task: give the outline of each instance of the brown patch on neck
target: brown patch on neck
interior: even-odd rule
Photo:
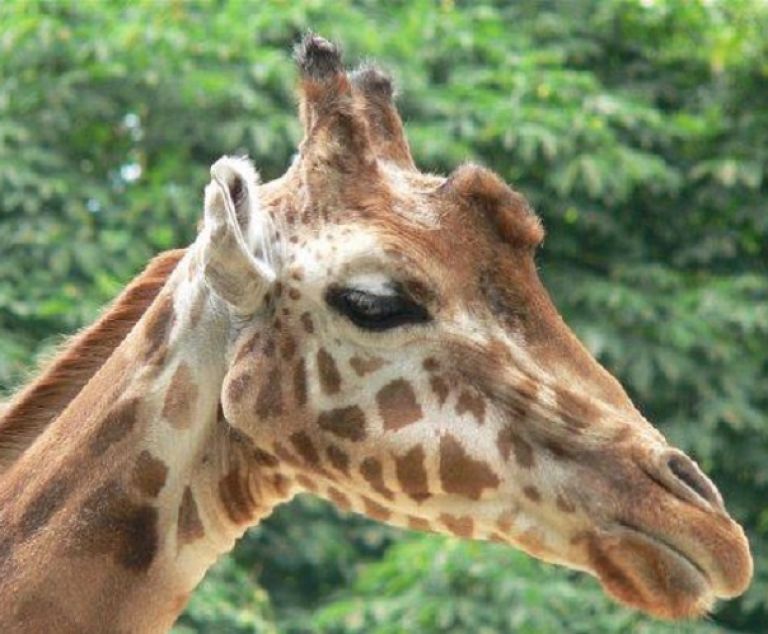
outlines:
[[[139,398],[130,398],[115,405],[110,409],[105,417],[99,424],[94,435],[90,440],[89,447],[91,454],[95,456],[103,454],[109,447],[123,439],[134,427],[138,419]]]
[[[155,558],[159,545],[157,509],[146,504],[138,504],[132,500],[118,482],[112,481],[102,486],[87,498],[80,511],[79,522],[79,529],[73,536],[72,550],[74,554],[81,556],[111,555],[118,564],[130,571],[137,573],[143,573],[147,571]]]
[[[190,426],[194,412],[194,407],[197,397],[197,388],[193,381],[191,371],[187,363],[180,363],[170,382],[166,395],[162,412],[162,416],[174,427],[178,429],[183,429]]]
[[[175,250],[161,254],[151,261],[144,271],[134,278],[97,322],[72,338],[67,345],[30,385],[22,390],[0,417],[0,471],[6,469],[59,415],[103,365],[150,306],[184,255],[186,250]]]
[[[19,529],[22,539],[25,539],[47,524],[54,514],[61,509],[73,490],[74,480],[66,474],[56,474],[44,485],[42,489],[26,507],[19,524]]]
[[[167,343],[175,320],[175,312],[173,298],[170,294],[163,294],[158,299],[156,304],[152,308],[148,315],[144,330],[147,346],[144,352],[144,359],[159,365],[164,361]]]
[[[194,496],[190,487],[186,485],[182,498],[178,513],[177,526],[177,538],[180,545],[191,543],[201,538],[205,535],[205,531],[199,515],[198,508]]]
[[[131,481],[134,486],[139,493],[147,497],[153,498],[157,497],[164,486],[166,481],[168,470],[167,466],[161,461],[153,456],[148,450],[143,450],[139,455],[133,469]]]

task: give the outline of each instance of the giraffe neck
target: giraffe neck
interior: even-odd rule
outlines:
[[[219,554],[230,550],[236,538],[291,494],[273,467],[254,458],[254,448],[222,419],[219,404],[231,324],[195,274],[195,252],[192,248],[142,320],[68,408],[3,476],[0,492],[0,623],[3,631],[163,631],[172,625],[190,593]]]

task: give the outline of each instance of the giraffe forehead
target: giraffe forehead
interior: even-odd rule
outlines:
[[[344,224],[340,225],[325,225],[318,230],[311,241],[296,250],[294,255],[295,267],[306,271],[306,282],[310,284],[323,284],[327,282],[329,275],[349,274],[353,272],[361,275],[368,274],[374,277],[378,272],[376,265],[384,255],[381,238],[372,228],[353,224]]]

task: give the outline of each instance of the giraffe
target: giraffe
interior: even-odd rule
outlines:
[[[43,377],[11,401],[0,424],[0,624],[4,632],[155,632],[169,629],[207,569],[245,531],[298,492],[311,492],[339,506],[397,526],[502,542],[541,559],[590,573],[619,601],[663,619],[704,615],[717,599],[740,595],[752,579],[752,560],[742,528],[728,516],[718,489],[687,455],[672,447],[638,411],[617,381],[591,356],[562,321],[536,274],[533,254],[543,238],[542,224],[521,195],[484,167],[467,163],[446,177],[420,173],[413,161],[387,75],[372,65],[347,73],[336,45],[309,33],[295,50],[300,74],[300,116],[305,133],[296,158],[282,177],[261,185],[249,160],[224,156],[212,166],[200,232],[191,246],[150,266],[115,303],[122,322],[109,312],[50,364]],[[40,394],[47,400],[39,411],[32,406]]]

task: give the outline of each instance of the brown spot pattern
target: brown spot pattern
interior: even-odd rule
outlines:
[[[534,502],[541,502],[541,495],[537,488],[528,484],[527,486],[523,487],[523,492],[526,497],[530,500]]]
[[[73,488],[71,479],[61,475],[52,477],[26,507],[19,523],[20,538],[25,539],[47,524],[53,515],[62,508]]]
[[[448,530],[455,535],[464,538],[472,538],[474,529],[474,521],[469,517],[458,517],[444,513],[439,516],[439,519]]]
[[[319,416],[317,423],[321,428],[343,438],[353,441],[358,441],[362,440],[366,437],[365,422],[365,415],[359,406],[350,406],[322,412]]]
[[[384,360],[378,357],[370,357],[364,358],[357,356],[353,356],[350,360],[350,365],[358,376],[362,377],[378,370],[385,364]]]
[[[123,439],[132,429],[136,423],[139,403],[138,398],[131,398],[113,405],[97,429],[89,444],[90,451],[94,455],[101,455],[113,444]]]
[[[395,465],[396,475],[403,491],[416,502],[420,503],[431,496],[428,485],[427,473],[424,465],[425,455],[424,449],[420,446],[416,446],[401,457],[395,457]]]
[[[485,462],[473,458],[467,454],[457,439],[449,434],[442,436],[440,444],[440,465],[439,472],[443,488],[446,493],[459,495],[476,500],[480,498],[485,488],[496,488],[500,483],[499,478]]]
[[[291,335],[286,335],[283,340],[281,348],[281,353],[283,358],[287,360],[291,359],[294,355],[297,349],[297,345],[295,340]]]
[[[434,394],[437,396],[439,404],[442,406],[445,402],[448,396],[449,390],[448,386],[442,378],[438,376],[432,376],[430,379],[430,386]]]
[[[467,390],[463,390],[460,394],[456,406],[456,414],[461,415],[470,412],[480,425],[484,422],[485,414],[485,401],[481,395],[473,393]]]
[[[329,445],[326,450],[328,459],[333,467],[345,475],[349,477],[349,468],[350,460],[348,455],[340,448],[334,445]]]
[[[144,331],[148,346],[145,351],[145,359],[148,360],[155,356],[167,342],[171,330],[175,319],[175,313],[173,303],[173,298],[167,294],[163,294],[156,299],[156,304],[151,307],[148,312]]]
[[[531,406],[535,401],[538,391],[538,387],[534,380],[527,377],[515,385],[514,392],[515,403],[507,403],[508,414],[514,421],[524,421],[530,416],[531,410]]]
[[[314,325],[313,321],[309,312],[305,312],[300,316],[300,320],[304,329],[306,333],[310,334],[314,334]]]
[[[515,458],[518,464],[524,468],[531,468],[534,464],[534,457],[533,450],[530,444],[523,439],[517,434],[512,426],[508,426],[499,431],[497,438],[497,446],[501,455],[506,462],[509,458],[510,454],[514,449]]]
[[[408,528],[418,531],[431,531],[432,529],[431,524],[425,519],[413,516],[408,516],[407,521]]]
[[[292,484],[292,480],[286,476],[278,473],[273,475],[271,479],[272,485],[278,496],[285,498],[289,496]]]
[[[410,383],[403,379],[396,379],[385,386],[377,393],[376,399],[385,428],[389,430],[397,430],[420,420],[423,415],[422,409],[416,399],[416,395]]]
[[[298,360],[294,370],[293,381],[295,399],[298,406],[303,407],[307,401],[307,386],[306,365],[303,357]]]
[[[568,459],[572,455],[572,451],[568,447],[553,439],[549,439],[542,442],[542,444],[550,453],[554,459],[560,461]]]
[[[267,374],[259,389],[255,409],[256,413],[259,418],[267,418],[279,416],[283,413],[283,404],[280,368],[272,368]]]
[[[232,403],[240,403],[248,388],[253,382],[254,377],[252,372],[247,370],[236,377],[229,381],[227,388],[228,397]]]
[[[111,481],[100,487],[86,499],[80,510],[80,529],[72,538],[73,551],[79,555],[111,555],[115,562],[131,572],[139,573],[146,572],[154,559],[158,549],[158,510],[148,504],[138,504],[132,501],[117,481]]]
[[[252,454],[256,463],[261,466],[271,468],[277,467],[279,463],[278,458],[263,449],[254,446],[252,449]]]
[[[148,450],[143,450],[138,456],[132,472],[132,476],[131,481],[134,486],[142,495],[153,498],[157,497],[165,484],[167,476],[168,470],[167,466],[161,461],[153,456]]]
[[[341,377],[335,362],[333,358],[323,347],[317,353],[317,359],[318,369],[321,386],[324,392],[329,395],[335,394],[339,392],[341,384]]]
[[[374,519],[385,522],[389,520],[391,516],[391,512],[386,508],[366,496],[362,496],[362,500],[364,505],[364,510],[367,515]]]
[[[387,499],[391,501],[394,497],[393,492],[388,488],[384,482],[383,475],[383,469],[380,461],[373,457],[368,457],[363,460],[360,466],[360,473],[375,491]]]
[[[190,487],[186,485],[182,498],[178,513],[177,528],[177,535],[179,544],[188,544],[203,537],[205,533],[203,525],[201,521],[195,499]]]
[[[346,511],[351,510],[351,504],[347,496],[340,491],[334,487],[329,487],[327,493],[330,500],[340,508]]]
[[[303,474],[297,474],[296,479],[297,483],[307,490],[316,493],[318,492],[318,488],[317,484],[314,480]]]
[[[173,427],[180,429],[189,427],[197,397],[197,387],[193,382],[191,372],[187,364],[181,363],[176,370],[171,380],[166,395],[162,415]]]
[[[318,466],[320,463],[320,459],[317,451],[309,435],[304,432],[296,432],[290,436],[290,442],[305,462],[311,466]]]

